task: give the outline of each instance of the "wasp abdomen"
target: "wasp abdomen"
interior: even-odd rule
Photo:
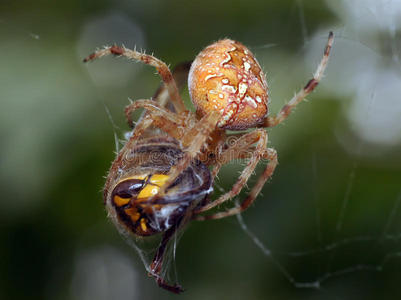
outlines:
[[[170,178],[167,174],[170,169],[182,156],[182,152],[177,143],[170,138],[137,140],[136,146],[127,150],[115,175],[115,180],[106,185],[106,206],[115,222],[124,225],[125,229],[139,236],[147,236],[166,231],[175,224],[189,212],[188,208],[198,206],[212,190],[212,182],[209,169],[202,163],[195,160],[167,189],[165,194],[161,197],[155,197],[158,193],[160,188]]]

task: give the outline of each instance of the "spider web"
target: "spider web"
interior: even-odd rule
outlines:
[[[393,223],[395,216],[399,210],[399,205],[401,201],[401,190],[389,214],[388,220],[385,224],[381,235],[377,236],[358,235],[353,237],[345,238],[340,239],[331,243],[322,245],[317,248],[307,250],[291,252],[285,252],[281,253],[277,251],[273,251],[254,234],[247,226],[241,214],[237,214],[237,220],[242,230],[248,235],[258,248],[262,251],[265,256],[269,257],[277,268],[290,283],[297,288],[305,288],[322,289],[322,285],[327,281],[333,278],[350,273],[355,273],[361,271],[370,271],[381,272],[384,268],[392,259],[401,257],[401,251],[394,251],[386,253],[377,264],[356,263],[344,268],[334,270],[332,265],[334,257],[344,246],[360,243],[373,243],[377,246],[386,241],[392,242],[398,244],[401,238],[401,233],[390,234],[389,230]],[[322,275],[317,274],[315,280],[307,281],[303,281],[294,277],[288,269],[282,265],[280,260],[275,256],[282,255],[294,258],[300,258],[320,254],[322,253],[330,253],[326,265],[326,269]],[[344,203],[348,201],[345,196]]]
[[[398,192],[394,193],[393,201],[385,200],[393,203],[386,212],[381,206],[377,204],[377,215],[382,214],[386,215],[384,223],[371,234],[354,232],[350,234],[346,223],[353,215],[352,205],[355,197],[355,191],[360,183],[359,175],[362,171],[360,163],[361,158],[371,155],[367,150],[372,145],[368,142],[363,142],[368,138],[358,137],[351,152],[353,158],[346,176],[347,181],[342,198],[337,199],[337,217],[332,230],[324,230],[324,223],[322,210],[325,205],[324,199],[319,198],[318,188],[314,188],[312,193],[315,209],[316,246],[309,249],[298,251],[288,251],[278,250],[268,242],[262,240],[247,224],[242,215],[237,215],[237,220],[241,228],[283,276],[287,280],[296,288],[324,291],[337,299],[327,287],[329,282],[352,274],[356,275],[365,272],[382,272],[394,261],[401,257],[400,243],[401,239],[401,228],[397,227],[396,218],[400,213],[401,191],[401,184],[398,185]],[[386,56],[378,54],[374,47],[361,41],[355,33],[351,34],[351,29],[344,25],[336,32],[336,40],[333,50],[334,54],[342,42],[359,44],[360,47],[372,52],[382,60],[390,59],[394,64],[399,66],[399,52],[394,23],[388,18],[389,24],[379,22],[375,25],[389,32],[390,53]],[[365,93],[371,96],[364,100],[368,103],[363,113],[365,120],[372,119],[373,112],[378,106],[378,97],[376,93],[379,83],[370,87]],[[304,267],[311,268],[307,265],[312,261],[316,265],[314,274],[303,277],[289,267],[292,260],[301,261]],[[306,17],[303,11],[303,1],[297,0],[296,5],[305,47],[309,45],[308,31],[305,24]],[[313,186],[319,186],[318,162],[315,150],[311,167],[312,171],[311,181]],[[361,253],[344,262],[337,258],[344,256],[350,251],[357,251],[362,249]],[[394,151],[400,142],[399,134],[397,139],[393,139],[388,147],[388,152]],[[371,3],[364,8],[372,15],[381,13],[376,11],[377,7]],[[278,47],[274,42],[257,48],[266,49]],[[391,6],[392,1],[382,1],[383,7]],[[325,231],[331,231],[330,237],[324,241]],[[266,184],[264,191],[268,191],[270,184]],[[259,196],[257,201],[263,201],[264,196]],[[399,100],[395,109],[399,109],[401,104]],[[265,201],[275,201],[267,196]],[[383,20],[378,17],[374,20]],[[322,41],[323,37],[317,38]],[[329,73],[331,67],[329,63]],[[369,184],[374,185],[374,181]]]

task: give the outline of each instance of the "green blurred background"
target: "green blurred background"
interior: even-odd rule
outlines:
[[[189,224],[178,245],[176,260],[177,278],[187,290],[180,299],[379,299],[399,299],[401,295],[401,208],[397,207],[401,199],[401,22],[401,7],[399,1],[323,1],[319,0],[175,1],[149,0],[101,1],[5,1],[0,2],[0,186],[1,190],[0,225],[0,299],[172,299],[178,297],[161,289],[148,277],[138,255],[120,236],[106,217],[101,192],[106,173],[115,155],[114,132],[121,138],[127,129],[123,116],[123,109],[129,99],[150,98],[160,81],[153,68],[110,57],[84,66],[81,59],[102,45],[117,43],[146,50],[173,66],[179,62],[192,59],[203,47],[220,38],[229,37],[248,45],[264,68],[270,87],[271,111],[276,112],[311,76],[320,58],[330,29],[335,32],[336,38],[328,69],[322,83],[283,125],[270,130],[270,145],[278,150],[280,164],[254,205],[242,215],[249,231],[242,230],[236,218]],[[243,164],[237,163],[224,167],[217,183],[225,190],[229,189]],[[254,234],[274,256],[266,255],[249,235]],[[303,283],[320,284],[320,288],[301,288]],[[114,128],[107,114],[107,108],[115,124]]]

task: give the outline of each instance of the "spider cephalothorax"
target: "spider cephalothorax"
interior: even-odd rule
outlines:
[[[195,59],[190,69],[188,82],[191,99],[197,110],[194,114],[187,110],[180,96],[178,86],[182,86],[182,73],[189,73],[187,68],[181,68],[175,79],[166,64],[153,56],[118,46],[106,47],[88,56],[84,61],[88,61],[110,54],[140,61],[155,67],[160,75],[164,84],[158,91],[153,100],[138,100],[127,106],[125,111],[128,122],[132,127],[131,113],[138,108],[144,108],[146,112],[134,128],[130,139],[118,155],[110,170],[104,191],[105,201],[109,213],[117,226],[138,236],[152,235],[159,232],[164,232],[161,244],[150,267],[149,273],[156,278],[160,286],[176,293],[182,291],[178,285],[169,285],[160,275],[165,247],[175,230],[191,219],[201,220],[222,218],[239,213],[251,205],[261,190],[264,184],[272,175],[277,164],[277,152],[272,148],[267,148],[268,136],[264,128],[274,126],[286,119],[294,107],[304,99],[319,83],[326,67],[333,42],[333,33],[330,32],[323,56],[312,79],[274,116],[268,116],[268,89],[265,77],[258,62],[250,50],[240,43],[227,39],[219,41],[205,48]],[[166,171],[156,170],[157,173],[140,171],[141,163],[127,163],[145,136],[153,136],[158,141],[161,129],[165,134],[180,154],[161,161]],[[235,159],[248,159],[247,164],[230,191],[211,202],[206,196],[210,191],[211,183],[223,165]],[[247,196],[238,206],[209,215],[201,214],[238,195],[262,158],[269,161]],[[175,185],[182,179],[189,180],[192,175],[199,178],[188,185]],[[256,128],[244,133],[229,133],[225,130],[241,130]],[[163,216],[164,224],[157,224],[156,219],[158,214]],[[135,171],[124,170],[123,165],[130,165]],[[184,190],[195,195],[185,199]],[[150,158],[145,160],[145,166],[152,162]],[[207,166],[212,168],[210,175]],[[166,108],[169,103],[171,109]]]

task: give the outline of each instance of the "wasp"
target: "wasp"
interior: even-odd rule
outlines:
[[[162,197],[157,197],[158,192],[168,179],[170,169],[183,158],[184,152],[178,141],[154,128],[149,127],[138,135],[135,130],[115,159],[108,173],[104,189],[104,202],[108,215],[118,229],[125,235],[132,235],[136,237],[145,238],[159,234],[163,235],[152,262],[149,267],[149,275],[154,277],[161,287],[175,293],[182,293],[182,288],[179,284],[171,285],[160,275],[162,268],[166,248],[169,241],[193,216],[193,212],[208,203],[208,197],[213,191],[213,182],[210,170],[207,165],[198,160],[193,160],[188,168],[178,176],[168,188]],[[168,94],[165,87],[161,86],[153,97],[163,106],[171,105]],[[177,81],[182,81],[182,73],[188,73],[190,63],[182,63],[175,68],[174,75]],[[145,124],[149,116],[145,111],[137,124]],[[127,116],[129,123],[133,126],[130,116]]]

